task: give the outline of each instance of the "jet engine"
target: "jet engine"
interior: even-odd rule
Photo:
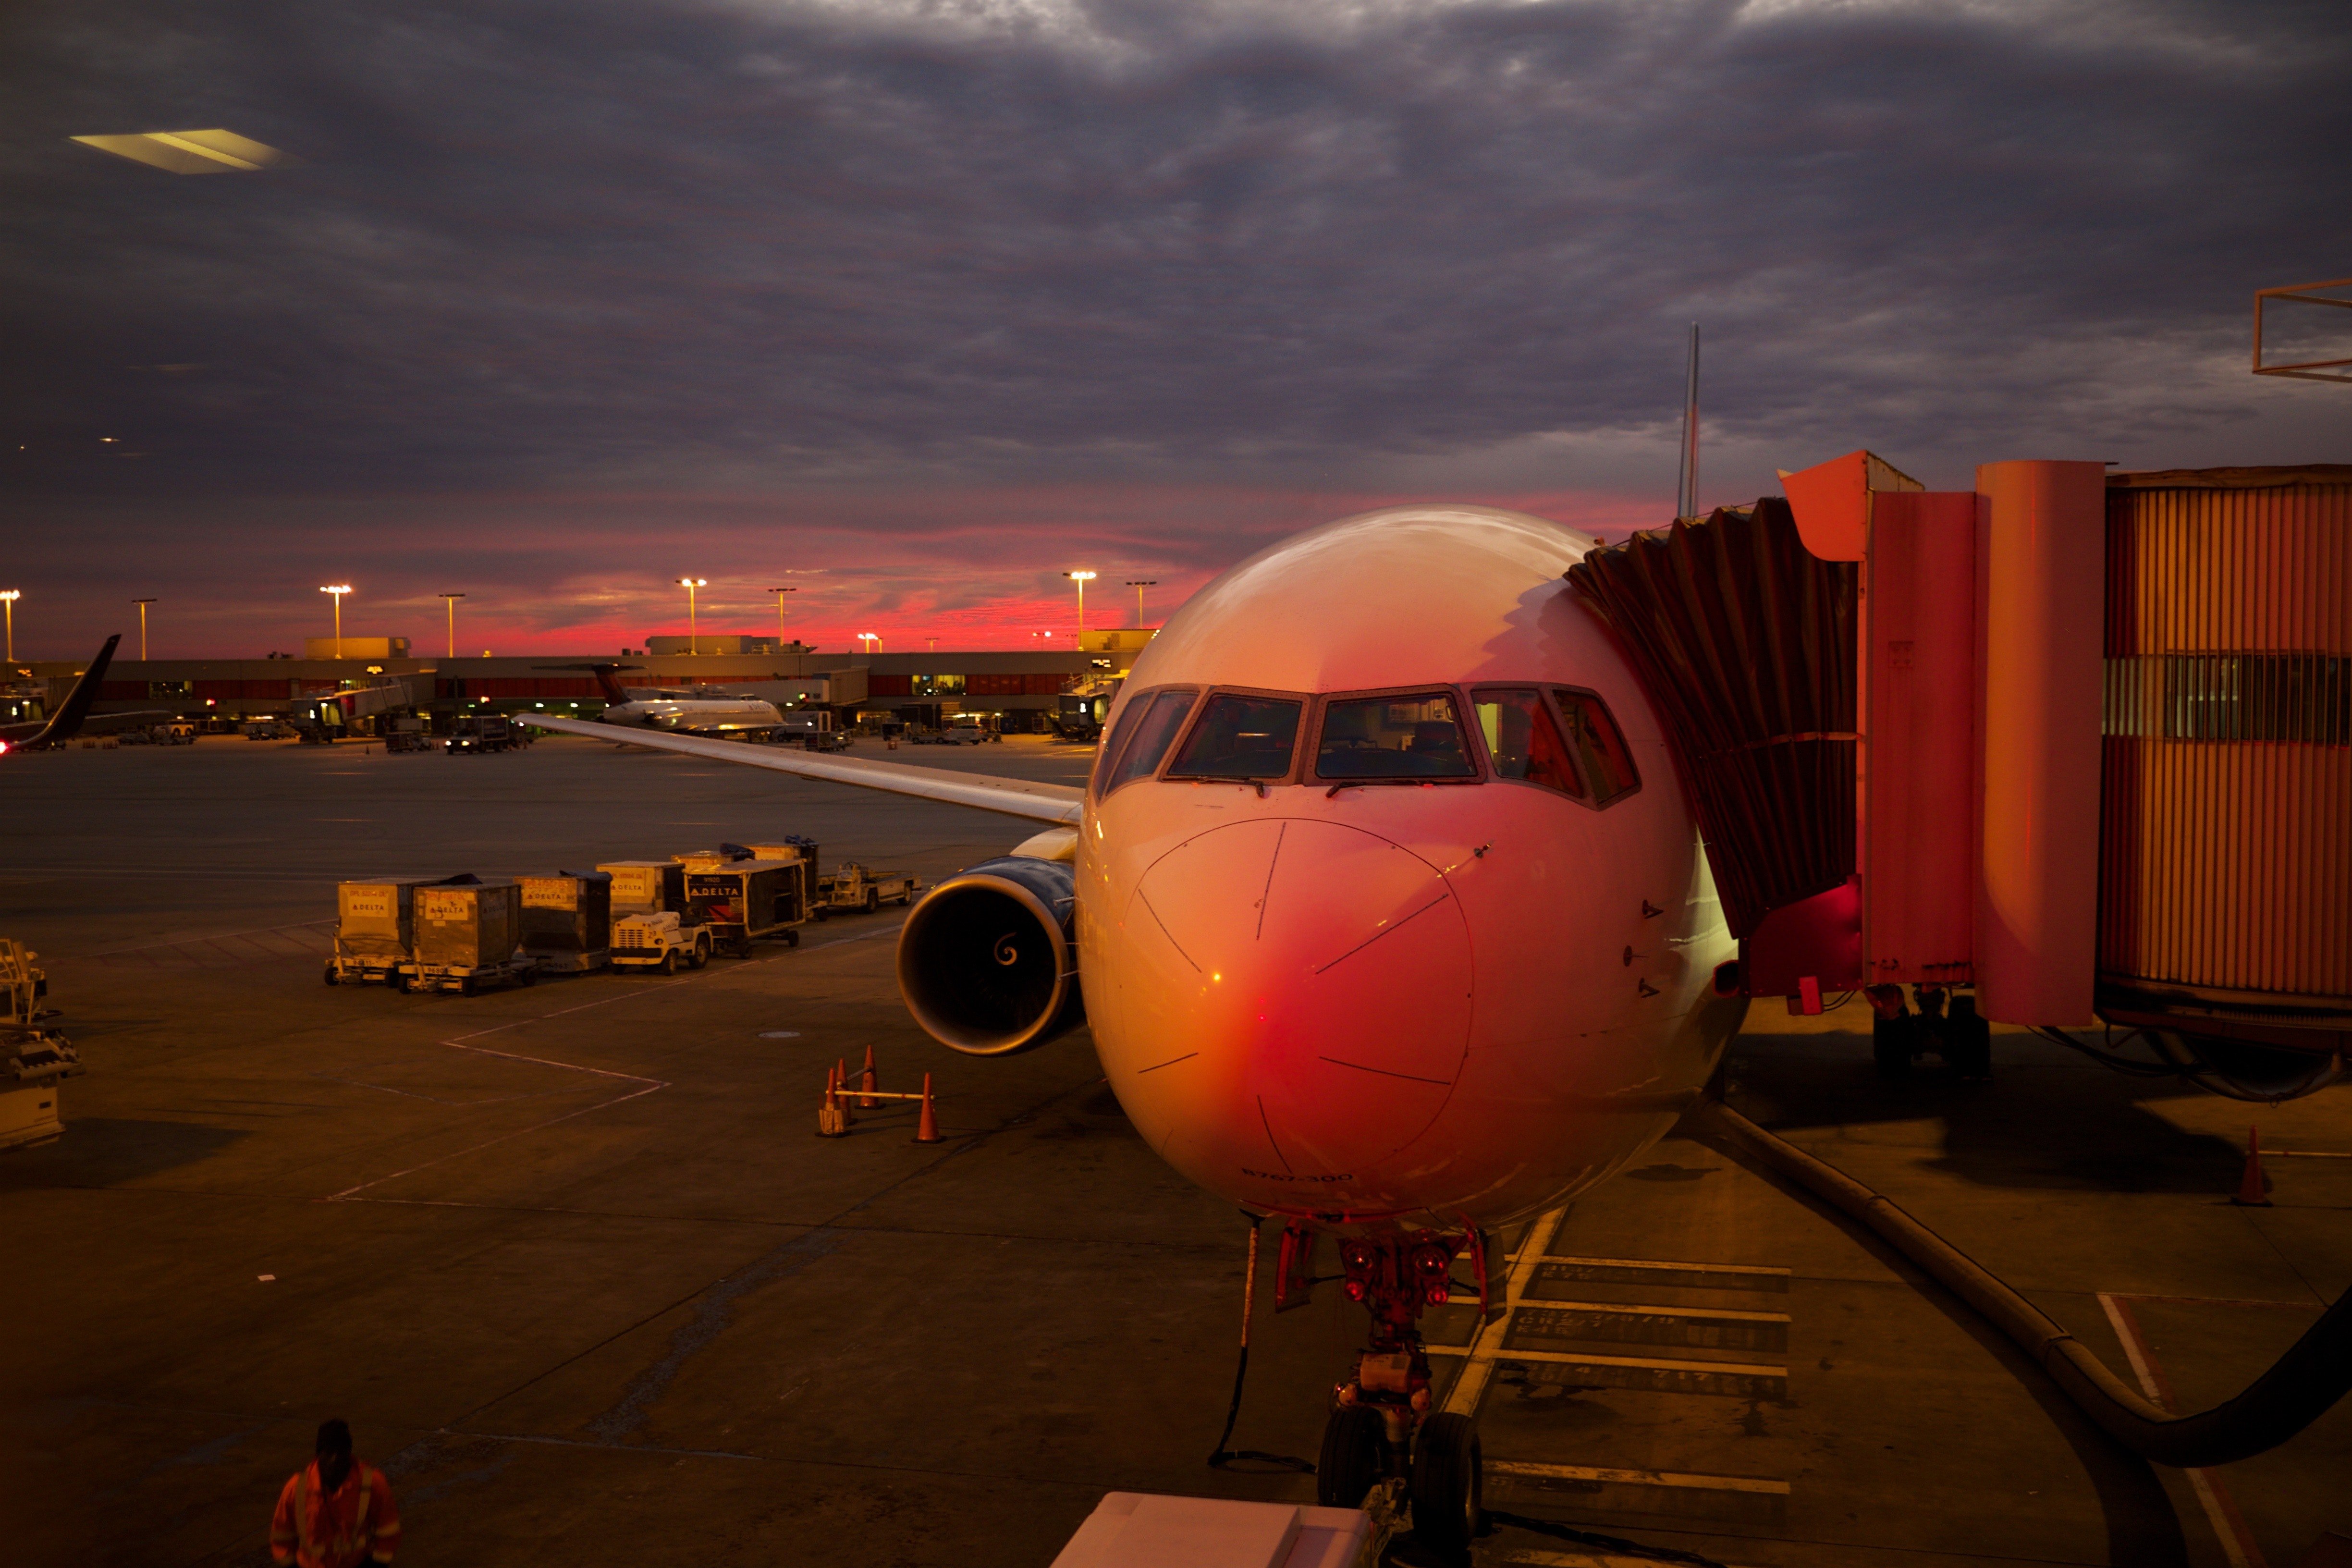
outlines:
[[[1009,1056],[1045,1044],[1082,1020],[1085,1016],[1072,931],[1075,904],[1075,867],[1068,861],[1007,856],[979,863],[941,882],[915,907],[901,930],[897,960],[902,996],[919,1024],[938,1041],[970,1056]]]

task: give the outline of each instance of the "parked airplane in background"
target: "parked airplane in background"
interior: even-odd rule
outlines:
[[[55,712],[41,720],[0,724],[0,756],[13,751],[31,751],[62,745],[84,731],[101,732],[166,723],[177,716],[167,710],[92,715],[90,711],[121,636],[118,633],[109,638]]]
[[[1073,788],[649,734],[645,745],[992,809],[1045,826],[1012,853],[943,881],[906,921],[898,955],[902,993],[922,1026],[953,1049],[991,1057],[1034,1047],[1085,1016],[1119,1102],[1155,1152],[1208,1191],[1289,1224],[1290,1254],[1318,1227],[1339,1233],[1348,1294],[1372,1311],[1372,1341],[1330,1420],[1320,1472],[1325,1500],[1353,1506],[1380,1472],[1381,1444],[1414,1448],[1414,1519],[1426,1538],[1465,1543],[1475,1512],[1476,1436],[1468,1416],[1431,1414],[1430,1369],[1415,1323],[1465,1252],[1483,1284],[1489,1229],[1559,1204],[1637,1159],[1698,1096],[1746,1006],[1715,977],[1737,953],[1659,725],[1629,665],[1560,576],[1595,541],[1536,517],[1479,508],[1419,507],[1370,513],[1301,533],[1234,567],[1194,595],[1140,657],[1118,698],[1089,787]],[[532,716],[546,728],[595,736],[604,725]]]
[[[663,729],[690,734],[729,734],[774,731],[784,723],[782,713],[773,702],[750,696],[706,694],[701,689],[625,688],[616,678],[620,672],[643,667],[611,663],[547,667],[542,668],[582,669],[593,672],[608,702],[601,722]]]

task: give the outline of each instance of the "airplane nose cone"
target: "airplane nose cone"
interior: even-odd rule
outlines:
[[[1472,962],[1466,921],[1444,875],[1427,860],[1386,837],[1341,825],[1304,819],[1241,823],[1199,835],[1162,858],[1139,879],[1128,919],[1139,945],[1151,954],[1153,1005],[1129,1013],[1149,1038],[1136,1066],[1171,1076],[1162,1091],[1191,1108],[1192,1127],[1176,1129],[1162,1152],[1183,1167],[1203,1160],[1226,1162],[1276,1185],[1342,1182],[1411,1143],[1441,1110],[1462,1067],[1471,1022]]]

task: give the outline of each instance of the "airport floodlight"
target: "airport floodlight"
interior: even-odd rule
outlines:
[[[2287,341],[2287,361],[2265,363],[2265,306],[2299,305],[2352,309],[2352,298],[2343,297],[2352,289],[2352,278],[2256,290],[2254,309],[2252,373],[2259,375],[2352,383],[2352,357],[2307,357],[2313,354],[2347,353],[2346,318],[2314,318],[2310,312],[2289,312],[2289,331],[2272,328],[2273,348],[2283,335]],[[2330,334],[2326,325],[2331,321],[2337,330]]]
[[[857,640],[867,644],[866,652],[870,655],[879,650],[880,644],[882,639],[880,634],[864,633],[856,635]]]
[[[1137,590],[1137,618],[1136,625],[1139,627],[1143,625],[1144,619],[1143,596],[1142,589],[1157,585],[1157,580],[1127,580],[1124,584]]]
[[[14,663],[13,638],[13,605],[21,596],[20,591],[14,589],[0,591],[0,605],[5,605],[5,622],[6,660]]]
[[[708,585],[708,579],[682,575],[677,582],[687,589],[689,602],[689,657],[698,655],[698,636],[696,598],[697,591],[700,586]]]
[[[455,624],[454,620],[456,601],[468,595],[461,592],[444,592],[439,595],[446,602],[447,618],[447,656],[455,659]]]
[[[281,150],[220,128],[125,134],[78,135],[69,140],[106,153],[179,174],[213,174],[300,166],[302,161]]]
[[[334,658],[339,661],[342,656],[340,615],[341,598],[353,590],[350,584],[321,586],[319,591],[331,595],[334,606]]]
[[[1077,591],[1078,630],[1082,638],[1085,628],[1085,587],[1087,583],[1097,578],[1097,573],[1088,570],[1064,572],[1065,576],[1076,583]]]
[[[148,658],[148,623],[147,605],[159,601],[154,597],[135,598],[132,602],[139,606],[141,661],[145,662]]]

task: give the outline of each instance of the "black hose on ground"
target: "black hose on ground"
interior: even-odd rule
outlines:
[[[2266,1451],[2295,1436],[2352,1389],[2352,1291],[2346,1291],[2280,1360],[2237,1396],[2207,1411],[2176,1416],[2124,1384],[2092,1352],[2012,1289],[1885,1197],[1768,1131],[1718,1101],[1709,1101],[1693,1112],[1739,1149],[1864,1225],[2003,1331],[2042,1368],[2092,1420],[2124,1447],[2151,1462],[2183,1468],[2205,1468],[2241,1460]]]

